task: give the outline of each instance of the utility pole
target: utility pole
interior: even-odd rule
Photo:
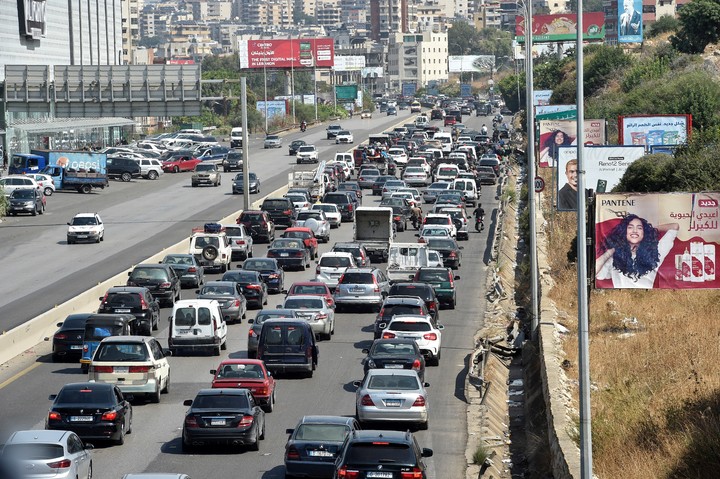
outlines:
[[[242,110],[243,146],[243,199],[244,209],[249,210],[251,206],[250,201],[249,173],[250,169],[248,124],[247,113],[247,93],[246,78],[244,75],[241,79],[241,106]]]

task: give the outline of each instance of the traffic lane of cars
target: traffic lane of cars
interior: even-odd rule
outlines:
[[[267,440],[262,444],[260,453],[242,453],[226,464],[213,454],[201,453],[190,456],[179,456],[179,429],[185,409],[181,401],[193,397],[197,390],[208,385],[211,379],[209,371],[217,366],[221,358],[200,356],[172,358],[172,383],[170,395],[163,395],[161,404],[137,404],[135,408],[135,430],[122,448],[99,448],[95,451],[96,471],[119,470],[125,472],[130,464],[135,471],[150,470],[173,470],[189,472],[202,476],[210,469],[219,471],[215,477],[230,477],[239,463],[244,471],[258,471],[257,477],[283,477],[282,458],[286,427],[293,427],[301,415],[322,413],[351,415],[354,411],[354,391],[351,381],[362,377],[361,349],[371,343],[374,313],[338,314],[337,332],[332,341],[320,342],[321,353],[318,373],[311,379],[279,378],[278,402],[275,412],[268,415]],[[459,477],[464,468],[464,436],[456,433],[464,429],[464,402],[458,399],[457,385],[462,383],[463,367],[471,345],[465,344],[477,328],[480,318],[468,321],[454,312],[443,310],[440,321],[446,326],[443,359],[439,368],[429,368],[426,380],[430,382],[431,424],[429,431],[417,433],[421,444],[436,449],[434,460],[436,470],[455,471],[446,477]],[[35,419],[34,423],[18,425],[23,428],[40,427],[49,403],[36,402],[31,409],[25,407],[27,397],[44,398],[51,392],[56,392],[66,382],[81,380],[85,377],[74,372],[80,369],[71,363],[43,366],[29,375],[31,396],[5,397],[2,404],[18,405],[13,415],[19,418]],[[460,306],[464,312],[478,311],[479,296],[475,287],[481,280],[472,275],[459,283]],[[248,324],[230,326],[229,353],[231,357],[244,356]],[[321,246],[321,251],[327,251],[335,241],[350,240],[352,229],[344,226],[333,232],[331,242]],[[287,273],[288,282],[312,278],[312,268],[303,273]],[[156,335],[166,342],[168,308],[162,311],[162,330]],[[460,273],[481,271],[480,264],[466,262]],[[281,303],[281,294],[270,297],[269,306]],[[412,232],[400,234],[399,240],[413,241]],[[7,394],[19,384],[0,390],[0,397]],[[473,234],[471,240],[464,245],[472,244],[477,241]],[[224,455],[233,455],[232,451],[225,450]],[[256,251],[262,255],[264,245]],[[452,396],[446,391],[456,391]]]

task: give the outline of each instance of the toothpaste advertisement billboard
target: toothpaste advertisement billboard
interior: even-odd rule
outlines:
[[[679,115],[653,115],[619,116],[619,143],[625,145],[643,145],[649,152],[653,146],[668,146],[685,144],[691,132],[692,124],[692,116],[685,114]]]

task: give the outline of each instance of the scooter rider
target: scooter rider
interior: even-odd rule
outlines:
[[[304,132],[306,130],[307,126],[307,122],[304,120],[303,120],[300,125],[300,130]]]
[[[483,124],[481,129],[481,133],[484,135],[487,135],[488,130],[485,124]]]
[[[479,220],[481,227],[481,229],[484,228],[484,218],[485,214],[484,209],[483,209],[481,204],[478,204],[478,206],[473,212],[473,214],[476,219],[476,225],[478,220]]]
[[[415,229],[419,229],[419,228],[422,223],[422,210],[417,204],[413,204],[410,208],[411,216],[411,221]]]

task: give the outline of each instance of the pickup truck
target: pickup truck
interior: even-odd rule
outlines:
[[[395,230],[393,224],[393,210],[388,207],[359,207],[355,212],[355,218],[354,241],[360,243],[364,246],[369,255],[373,257],[372,262],[386,262],[388,257],[388,251],[391,243],[395,235]]]
[[[387,276],[391,283],[412,280],[419,268],[429,266],[428,246],[418,243],[394,243],[390,245],[388,256]]]
[[[215,163],[199,163],[195,168],[191,180],[192,187],[196,187],[202,185],[220,186],[221,182],[221,175]]]
[[[222,274],[230,268],[232,257],[232,249],[229,239],[221,225],[214,223],[207,223],[201,228],[194,228],[190,241],[189,249],[188,253],[194,255],[199,263],[206,269],[219,269]]]

